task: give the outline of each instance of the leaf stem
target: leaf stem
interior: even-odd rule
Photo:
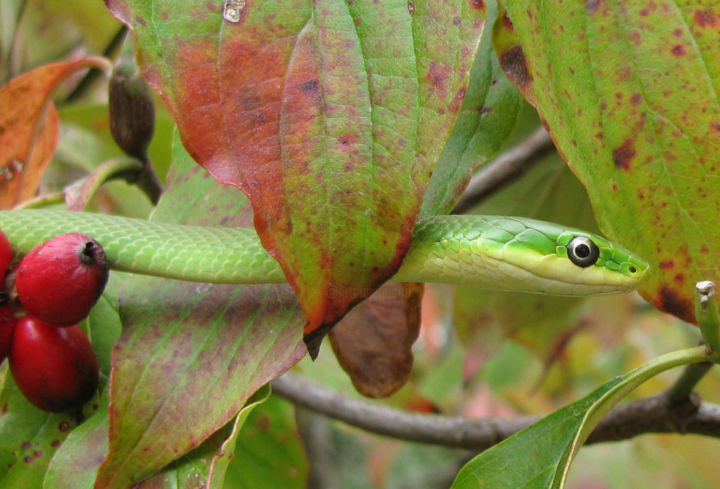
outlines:
[[[140,160],[126,156],[121,156],[106,161],[102,163],[86,177],[67,186],[64,190],[65,196],[65,200],[70,210],[82,210],[103,184],[112,179],[121,178],[130,178],[142,169],[144,165]]]
[[[20,203],[12,208],[15,210],[25,209],[42,208],[52,205],[59,204],[64,202],[64,191],[55,191],[57,192],[46,193]]]
[[[706,344],[710,349],[716,352],[720,352],[720,317],[718,313],[718,307],[715,296],[715,284],[710,281],[701,281],[696,284],[695,289],[695,308],[696,318]]]
[[[667,398],[671,404],[677,404],[685,401],[689,399],[697,383],[704,377],[714,364],[713,362],[699,362],[687,366],[679,378],[675,382],[666,392]]]
[[[105,72],[104,68],[96,67],[98,68],[91,68],[80,80],[70,93],[66,96],[61,105],[76,101],[86,93],[96,80],[98,80]],[[112,58],[125,38],[128,30],[127,26],[123,24],[116,32],[103,51],[102,56],[106,58]]]

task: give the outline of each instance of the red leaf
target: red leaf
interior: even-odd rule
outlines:
[[[484,11],[472,8],[466,0],[444,3],[416,1],[409,10],[405,1],[349,2],[334,0],[267,2],[246,2],[235,23],[223,18],[218,5],[188,1],[106,0],[115,15],[134,29],[141,66],[151,84],[161,93],[173,114],[188,152],[218,180],[240,188],[252,202],[256,228],[265,248],[279,260],[305,311],[308,323],[305,331],[311,347],[348,310],[396,272],[409,244],[413,227],[434,164],[451,129],[464,94],[468,73],[484,24]]]

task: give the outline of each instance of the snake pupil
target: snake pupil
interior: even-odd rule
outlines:
[[[580,244],[575,248],[575,252],[578,257],[581,258],[586,258],[590,255],[590,250],[588,246],[584,244]]]
[[[595,243],[589,238],[582,236],[574,237],[567,246],[568,254],[569,259],[576,265],[580,267],[585,268],[595,264],[599,257],[599,249]]]

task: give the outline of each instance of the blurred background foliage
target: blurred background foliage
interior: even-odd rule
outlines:
[[[415,364],[410,382],[392,397],[379,402],[403,409],[478,417],[547,413],[579,398],[611,378],[665,352],[697,344],[700,335],[695,328],[660,313],[635,295],[577,299],[551,298],[428,285],[424,300],[421,336],[415,347]],[[242,430],[226,480],[226,489],[254,488],[261,479],[264,487],[291,488],[312,488],[447,488],[472,453],[399,441],[372,435],[300,409],[275,396],[255,409]],[[98,0],[3,0],[0,4],[0,81],[5,81],[38,65],[92,54],[117,55],[122,27]],[[616,489],[634,487],[701,489],[717,487],[717,440],[695,436],[646,435],[632,441],[585,447],[574,464],[567,487],[575,489]],[[79,77],[67,82],[55,96],[61,120],[61,134],[53,163],[44,178],[42,192],[57,191],[109,158],[123,154],[110,137],[106,100],[107,80],[100,75],[78,93]],[[596,230],[585,191],[556,154],[544,159],[520,179],[481,204],[472,212],[529,216]],[[147,216],[153,208],[142,192],[122,182],[112,182],[96,195],[89,209],[139,217]],[[358,395],[326,345],[315,363],[305,359],[294,369],[349,396]],[[169,164],[173,123],[158,99],[158,120],[149,155],[162,178]],[[540,125],[533,108],[526,104],[505,149],[519,142]],[[720,403],[720,374],[716,368],[698,386],[704,400]],[[651,395],[669,386],[680,372],[674,371],[655,378],[633,393],[637,396]]]

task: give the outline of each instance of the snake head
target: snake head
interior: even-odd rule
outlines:
[[[557,235],[556,257],[565,258],[565,267],[569,274],[573,274],[577,277],[574,281],[580,286],[590,286],[594,284],[607,288],[607,292],[621,292],[635,289],[645,278],[650,268],[649,264],[635,254],[619,245],[597,235],[574,229],[566,229]]]

